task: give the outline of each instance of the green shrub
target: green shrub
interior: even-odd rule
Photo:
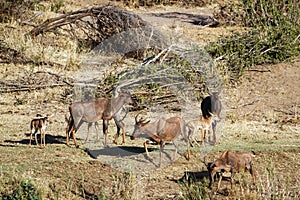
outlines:
[[[42,199],[40,190],[39,192],[34,184],[29,180],[22,180],[15,186],[14,187],[13,192],[10,194],[4,194],[0,199],[1,200],[38,200]]]
[[[236,80],[242,75],[245,69],[248,69],[255,65],[268,64],[273,64],[285,61],[290,58],[300,54],[300,3],[296,0],[289,0],[285,1],[277,0],[257,0],[253,1],[247,0],[243,0],[242,9],[236,9],[240,11],[239,15],[244,26],[251,27],[251,30],[241,33],[233,33],[232,35],[222,38],[218,42],[213,42],[206,46],[206,50],[212,55],[212,57],[218,60],[218,65],[225,71],[224,73],[229,74],[230,79]]]
[[[50,10],[53,12],[58,13],[60,10],[64,5],[64,4],[63,0],[53,0],[50,5]]]
[[[293,26],[300,23],[299,15],[300,4],[298,0],[284,0],[286,1],[278,0],[243,0],[241,15],[244,26],[255,27],[268,27],[279,26],[289,24]]]

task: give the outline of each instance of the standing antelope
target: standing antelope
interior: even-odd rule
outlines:
[[[134,105],[136,104],[132,97],[130,93],[123,91],[119,93],[118,90],[116,97],[108,98],[97,98],[89,101],[83,102],[75,102],[69,107],[70,117],[69,123],[67,127],[66,134],[66,142],[69,147],[69,134],[71,133],[73,137],[76,148],[77,146],[75,133],[79,129],[83,122],[91,123],[96,122],[103,119],[103,131],[105,138],[104,144],[107,145],[107,141],[108,127],[109,120],[114,119],[115,123],[117,127],[117,132],[114,138],[114,143],[117,143],[117,140],[120,134],[120,130],[122,129],[122,134],[123,138],[122,143],[123,145],[125,142],[125,125],[120,116],[120,112],[122,107],[126,104]]]
[[[219,93],[221,92],[213,92],[211,93],[208,91],[209,96],[205,97],[201,103],[201,109],[203,118],[208,119],[212,116],[212,114],[216,115],[218,118],[219,120],[220,118],[220,114],[222,107],[221,101],[219,99]],[[216,141],[216,128],[217,120],[214,120],[212,124],[213,136],[213,142],[215,145]]]
[[[199,129],[201,129],[202,143],[203,146],[206,136],[206,134],[210,129],[214,120],[218,120],[218,117],[212,113],[211,112],[209,117],[205,118],[202,116],[201,118],[197,120],[193,120],[188,123],[187,126],[189,130],[188,131],[188,137],[190,141],[190,142],[192,146],[192,142],[194,142],[199,146],[200,146],[196,140],[195,139],[198,134],[197,134]]]
[[[40,134],[41,142],[40,146],[41,145],[43,144],[45,147],[45,141],[46,129],[48,125],[49,116],[48,114],[44,116],[39,114],[38,114],[31,120],[30,127],[31,132],[30,135],[30,146],[31,144],[32,138],[32,134],[36,135],[35,136],[35,141],[37,146],[38,144],[37,137],[37,133],[39,130]]]
[[[178,145],[177,140],[180,134],[181,134],[187,143],[187,150],[188,152],[187,159],[190,159],[190,155],[189,142],[188,138],[186,134],[186,125],[184,120],[179,117],[172,117],[167,119],[163,118],[161,118],[155,122],[150,123],[150,121],[145,122],[145,120],[141,118],[140,120],[137,119],[139,115],[136,115],[135,120],[135,124],[133,134],[132,132],[131,140],[133,140],[137,137],[142,133],[146,133],[150,138],[150,140],[155,142],[160,145],[160,161],[159,166],[161,166],[162,160],[162,152],[164,148],[166,142],[168,142],[172,141],[175,147],[175,151],[172,160],[175,160],[178,149]],[[144,143],[144,147],[148,158],[150,158],[149,153],[147,149],[147,145],[151,141],[147,140]]]
[[[65,115],[65,120],[67,123],[66,131],[68,131],[69,130],[69,126],[71,125],[74,127],[70,128],[69,135],[71,133],[73,136],[73,131],[76,131],[76,128],[74,126],[74,121],[71,120],[73,120],[71,116],[67,117],[67,115]],[[96,141],[100,140],[99,139],[99,134],[98,132],[99,126],[98,122],[94,122],[94,125],[96,130]],[[87,135],[84,142],[85,144],[88,141],[89,137],[89,132],[90,128],[93,124],[91,121],[89,124],[88,122],[88,130]],[[70,138],[70,135],[69,136]]]

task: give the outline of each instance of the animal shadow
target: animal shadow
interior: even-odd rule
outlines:
[[[55,136],[48,134],[46,134],[45,141],[46,141],[46,145],[49,144],[65,144],[66,137],[62,136]],[[25,145],[30,143],[30,138],[26,139],[18,140],[4,140],[5,143],[16,144],[23,144]],[[41,140],[40,135],[40,134],[38,134],[37,137],[37,139],[40,145]],[[34,137],[33,136],[32,145],[36,145]],[[29,137],[30,137],[30,134],[26,133],[26,136]]]
[[[184,174],[180,179],[174,180],[172,180],[179,184],[182,184],[189,187],[189,186],[194,184],[195,183],[202,183],[206,186],[204,187],[209,187],[210,178],[208,177],[210,176],[208,171],[204,171],[196,172],[188,171],[184,173]],[[228,196],[229,195],[229,191],[228,188],[226,188],[222,190],[219,190],[216,194],[224,196]],[[230,181],[230,177],[223,177],[222,181],[226,181],[228,182]],[[215,182],[221,177],[219,175],[218,172],[214,178]],[[213,193],[213,190],[212,191]]]
[[[215,27],[219,25],[219,22],[212,17],[211,16],[203,15],[192,14],[179,12],[169,12],[165,13],[154,13],[151,15],[158,17],[170,18],[180,20],[180,21],[190,23],[194,25],[208,26]]]
[[[119,146],[115,147],[107,147],[99,149],[88,149],[87,147],[86,151],[92,158],[96,159],[100,156],[106,156],[123,157],[127,157],[145,153],[145,151],[144,147],[123,146],[122,146]],[[149,153],[150,152],[154,150],[154,148],[148,148]]]
[[[175,180],[174,181],[178,183],[186,183],[190,185],[191,184],[195,182],[202,182],[202,184],[205,180],[205,179],[209,180],[209,175],[208,171],[202,171],[198,172],[190,171],[186,171],[183,176],[179,179]]]

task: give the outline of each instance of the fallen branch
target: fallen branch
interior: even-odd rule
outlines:
[[[36,27],[36,23],[35,25],[32,21],[39,16],[42,15],[42,12],[37,12],[34,16],[28,19],[21,22],[21,24],[28,25],[35,27]]]
[[[159,53],[153,58],[149,60],[147,60],[140,65],[142,66],[146,66],[153,62],[154,62],[158,59],[164,54],[166,55],[170,50],[171,52],[171,46],[163,50]]]
[[[253,105],[257,102],[261,100],[256,100],[245,104],[244,104],[234,107],[231,108],[234,109],[235,109],[248,106],[251,105]]]
[[[253,69],[246,69],[246,71],[260,72],[262,73],[267,72],[271,72],[271,70],[267,69],[267,70]]]
[[[35,74],[40,73],[46,73],[50,75],[54,76],[58,79],[56,80],[62,80],[63,83],[65,83],[70,86],[71,86],[75,85],[65,80],[67,79],[67,78],[55,73],[47,71],[38,71],[34,73],[37,73]]]
[[[291,110],[287,111],[285,111],[276,109],[273,111],[278,112],[280,112],[285,114],[288,115],[299,115],[300,113],[300,112],[292,111]]]
[[[11,89],[0,89],[0,93],[7,93],[16,92],[29,91],[41,89],[47,88],[51,88],[65,86],[65,84],[50,84],[52,85],[47,85],[33,86],[29,86]]]

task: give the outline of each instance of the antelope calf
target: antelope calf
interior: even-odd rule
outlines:
[[[222,178],[224,172],[230,172],[231,174],[231,190],[234,180],[235,173],[239,173],[242,168],[245,172],[249,171],[252,177],[253,184],[255,184],[256,178],[255,173],[253,167],[253,162],[252,158],[255,157],[255,153],[252,151],[253,154],[245,153],[240,153],[228,151],[224,151],[218,159],[211,163],[206,163],[205,157],[204,159],[204,163],[206,166],[210,175],[210,188],[214,182],[214,177],[216,173],[220,173],[220,178],[218,184],[217,191],[219,190]]]
[[[177,137],[178,138],[181,134],[187,143],[187,149],[188,153],[187,158],[188,160],[190,157],[189,141],[187,136],[186,131],[185,123],[183,119],[178,117],[172,117],[167,119],[163,118],[161,118],[155,122],[150,123],[150,120],[145,122],[146,121],[143,119],[137,120],[138,114],[135,118],[135,124],[133,133],[131,137],[131,140],[133,140],[137,137],[142,133],[146,133],[150,138],[150,140],[158,144],[160,144],[160,161],[159,166],[161,166],[162,160],[162,154],[164,147],[166,143],[172,141],[175,147],[175,151],[172,160],[175,160],[178,149]],[[144,147],[148,158],[150,158],[149,153],[147,149],[147,145],[151,141],[147,140],[144,143]]]
[[[207,119],[211,117],[212,114],[216,115],[220,120],[220,115],[222,107],[222,106],[221,102],[219,98],[219,93],[222,91],[214,92],[210,93],[212,92],[207,91],[209,95],[210,96],[205,97],[201,103],[201,109],[203,118]],[[213,143],[216,143],[216,128],[217,122],[216,120],[212,122],[213,139]]]
[[[215,115],[211,113],[210,112],[210,116],[206,118],[202,117],[198,120],[194,120],[190,121],[187,125],[188,129],[188,137],[191,144],[192,146],[192,142],[194,142],[199,146],[200,146],[196,140],[195,138],[198,136],[198,132],[200,128],[201,129],[202,143],[203,146],[206,137],[206,133],[210,130],[211,126],[212,128],[212,124],[215,120],[219,120],[219,118]]]
[[[46,129],[48,125],[49,116],[48,114],[44,116],[39,114],[37,114],[36,117],[35,117],[31,120],[30,127],[31,132],[30,137],[30,144],[31,146],[32,134],[36,135],[35,136],[35,141],[37,146],[38,144],[37,137],[37,133],[39,130],[41,137],[40,135],[41,141],[41,145],[45,146],[45,141]]]

